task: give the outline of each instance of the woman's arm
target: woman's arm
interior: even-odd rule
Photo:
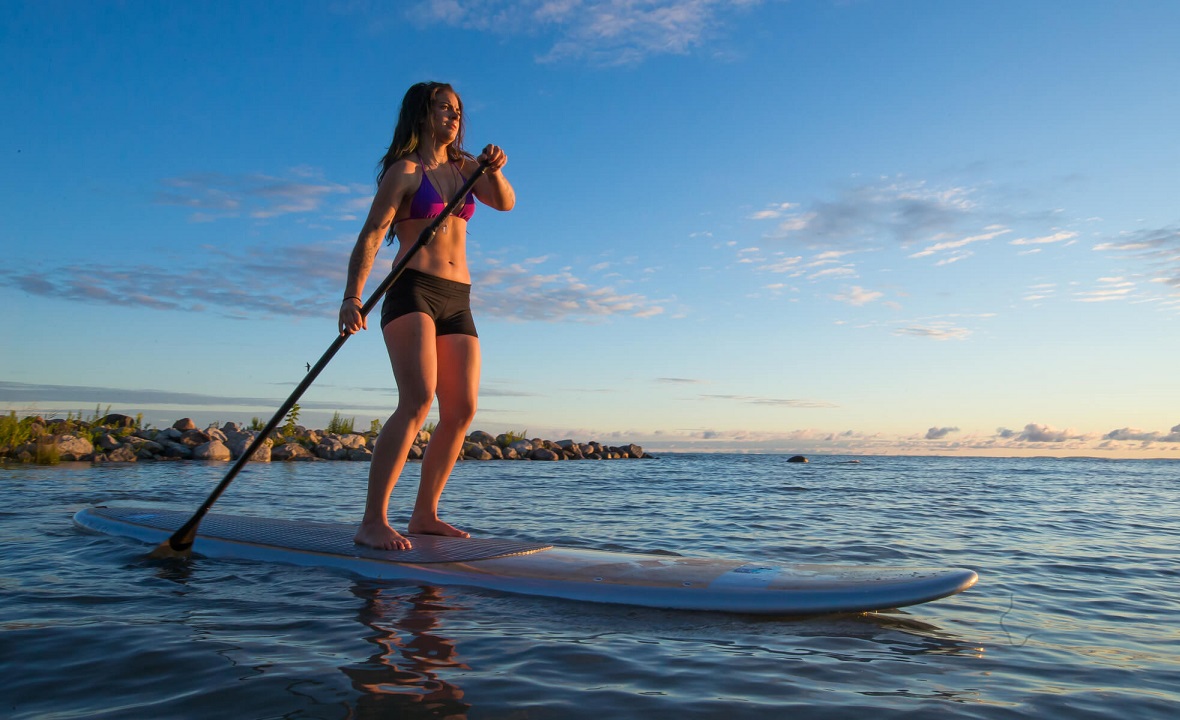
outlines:
[[[515,193],[511,185],[502,173],[502,169],[507,161],[507,157],[502,149],[494,145],[487,145],[477,161],[486,162],[488,167],[484,174],[476,183],[474,187],[474,193],[479,200],[486,205],[496,210],[505,211],[511,210],[515,203]]]
[[[387,234],[398,209],[408,194],[411,186],[417,175],[404,161],[399,161],[390,167],[382,179],[373,200],[367,217],[350,256],[343,299],[339,315],[340,334],[352,334],[361,329],[367,329],[367,319],[361,316],[360,309],[364,305],[363,294],[364,286],[380,246]]]

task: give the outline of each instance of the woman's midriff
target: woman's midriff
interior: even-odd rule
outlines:
[[[416,253],[407,266],[421,272],[457,282],[470,284],[471,280],[466,258],[465,240],[467,221],[453,216],[446,219],[430,243]],[[399,243],[399,248],[394,264],[398,261],[418,239],[421,233],[429,226],[433,219],[421,219],[398,222],[396,233]]]

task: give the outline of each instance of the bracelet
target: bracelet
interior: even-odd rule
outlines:
[[[343,298],[342,302],[345,302],[349,300],[356,300],[358,304],[363,304],[358,296],[348,296],[344,298]]]

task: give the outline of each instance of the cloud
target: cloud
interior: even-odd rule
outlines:
[[[910,255],[911,259],[925,257],[950,250],[958,250],[972,243],[990,240],[1010,232],[1010,229],[999,225],[992,225],[985,228],[985,232],[953,240],[938,242]]]
[[[540,63],[577,62],[608,66],[636,64],[650,56],[668,54],[685,54],[704,45],[722,32],[729,14],[762,4],[763,0],[423,0],[406,9],[407,19],[420,25],[442,25],[508,36],[552,33],[553,41],[549,50],[537,58]]]
[[[881,292],[867,290],[859,286],[853,286],[845,292],[832,296],[835,300],[855,306],[862,306],[879,299],[885,295]]]
[[[904,246],[920,241],[950,242],[962,228],[979,222],[976,203],[971,199],[972,191],[961,187],[939,189],[928,187],[925,183],[901,180],[884,180],[878,183],[846,188],[836,199],[815,201],[799,212],[787,213],[768,237],[795,241],[808,247],[830,249],[862,249],[890,243]],[[1007,232],[1004,228],[985,223],[991,237]],[[779,203],[770,208],[795,208],[790,203]],[[760,215],[776,218],[780,216],[764,211]]]
[[[178,406],[185,409],[222,408],[278,408],[284,398],[262,397],[226,396],[152,389],[134,389],[114,387],[35,384],[0,381],[0,402],[25,405],[40,403],[92,406],[96,404],[133,409],[161,406]],[[308,409],[341,410],[339,400],[319,401],[305,398],[300,400],[300,407]],[[370,410],[388,413],[392,403],[388,401],[382,403],[368,404],[349,403],[347,410]],[[297,372],[303,369],[302,364],[296,364]]]
[[[951,433],[955,433],[959,432],[959,427],[930,427],[925,434],[925,439],[930,440],[935,440],[942,439]]]
[[[350,197],[342,203],[347,212],[354,212],[358,207],[367,206],[372,193],[361,187],[322,182],[308,182],[316,173],[306,168],[297,168],[288,172],[294,177],[285,178],[262,174],[246,174],[200,173],[164,179],[154,196],[155,203],[189,208],[194,211],[189,220],[195,222],[209,222],[225,218],[246,217],[263,220],[285,215],[319,211],[330,196],[345,195]]]
[[[896,329],[893,334],[905,336],[928,338],[941,341],[950,340],[963,340],[971,335],[971,331],[965,328],[952,326],[948,323],[939,323],[928,325],[913,325]]]
[[[713,394],[700,395],[702,398],[711,399],[733,401],[750,404],[768,406],[818,409],[839,407],[835,403],[820,400],[788,399],[741,395]]]
[[[118,267],[97,264],[73,265],[33,269],[0,269],[0,285],[41,297],[76,300],[96,304],[191,312],[208,312],[236,320],[262,315],[295,317],[332,317],[337,311],[352,241],[287,244],[279,254],[270,246],[241,246],[231,242],[218,246],[207,246],[184,261]],[[593,286],[565,270],[547,274],[536,270],[547,258],[537,258],[513,266],[497,266],[493,260],[485,263],[491,268],[475,274],[474,304],[480,316],[529,321],[594,321],[617,315],[644,318],[664,313],[662,305],[640,294],[619,292],[610,286]],[[385,277],[382,262],[366,284],[371,293]]]
[[[1120,442],[1138,442],[1147,445],[1157,442],[1180,443],[1180,423],[1167,433],[1143,431],[1138,429],[1126,428],[1116,429],[1104,434],[1102,440]]]
[[[1086,291],[1080,291],[1074,294],[1075,301],[1088,303],[1113,301],[1126,299],[1136,287],[1136,284],[1121,277],[1099,278],[1099,285],[1098,289]]]
[[[1050,244],[1068,241],[1077,237],[1078,233],[1073,231],[1059,231],[1050,235],[1030,238],[1020,238],[1010,241],[1010,245],[1035,245]]]
[[[175,262],[114,267],[97,264],[59,266],[35,270],[0,269],[0,286],[7,286],[38,296],[117,306],[145,307],[163,310],[211,312],[230,318],[246,318],[260,313],[287,316],[324,316],[336,312],[340,289],[343,285],[349,248],[342,243],[316,243],[286,246],[280,255],[269,246],[239,248],[229,244],[225,247],[206,247],[183,264]]]
[[[616,315],[645,318],[663,314],[664,308],[656,302],[640,294],[620,292],[610,286],[593,286],[575,276],[567,268],[551,273],[539,273],[530,268],[545,260],[540,258],[528,262],[504,265],[494,260],[484,260],[485,269],[474,273],[473,305],[481,312],[499,318],[521,321],[594,321]]]
[[[1180,296],[1180,234],[1180,227],[1170,226],[1161,228],[1141,230],[1124,234],[1094,246],[1094,250],[1110,254],[1118,258],[1128,258],[1146,263],[1150,269],[1151,281],[1173,288],[1170,296],[1174,298]]]
[[[1020,432],[1004,428],[999,428],[996,433],[997,438],[1014,441],[1018,443],[1064,443],[1070,441],[1085,441],[1093,439],[1093,434],[1080,433],[1072,429],[1057,430],[1047,425],[1030,423]]]

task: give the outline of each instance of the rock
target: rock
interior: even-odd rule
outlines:
[[[502,459],[507,460],[517,460],[522,458],[512,447],[501,448],[501,455]]]
[[[347,459],[351,461],[372,461],[372,452],[367,448],[363,447],[359,448],[349,449]]]
[[[134,428],[137,423],[136,418],[121,414],[108,414],[99,420],[98,424],[105,427],[126,428]]]
[[[809,462],[807,458],[801,455],[796,455],[789,458],[786,462],[793,463],[807,463]]]
[[[530,460],[547,461],[555,461],[561,459],[561,456],[555,451],[543,447],[531,451],[527,456]]]
[[[622,447],[621,449],[625,454],[626,457],[633,458],[641,458],[645,455],[642,447],[636,444],[630,444]]]
[[[298,443],[293,441],[289,441],[275,448],[271,452],[271,456],[273,460],[286,461],[302,461],[313,460],[315,457],[312,452]]]
[[[166,441],[179,442],[183,436],[183,432],[174,428],[168,428],[158,432],[154,438],[148,438],[161,442]]]
[[[212,440],[194,448],[192,452],[193,459],[216,461],[229,461],[231,458],[231,452],[220,440]]]
[[[195,422],[190,418],[183,418],[178,420],[173,424],[172,428],[182,432],[197,429]]]
[[[475,431],[468,436],[467,440],[474,443],[485,446],[495,444],[496,438],[487,432],[481,431]]]
[[[333,436],[326,436],[320,440],[314,449],[314,454],[322,459],[331,460],[342,460],[347,458],[349,449],[345,447],[337,437]]]
[[[111,462],[136,462],[138,459],[137,451],[128,446],[124,446],[113,450],[105,457]]]
[[[464,455],[466,458],[474,460],[492,460],[492,455],[480,445],[472,443],[467,450],[465,450]]]
[[[347,434],[338,436],[339,441],[343,447],[352,450],[366,448],[368,439],[364,435],[358,434]]]
[[[89,440],[72,434],[54,435],[50,443],[56,447],[60,460],[65,461],[76,461],[86,459],[95,453],[95,447]]]
[[[221,430],[226,433],[233,432],[239,432],[243,429],[238,423],[230,421],[225,423],[221,426]]]
[[[219,441],[223,443],[227,442],[228,436],[221,429],[214,427],[210,427],[203,432],[212,440]]]
[[[527,456],[534,448],[531,442],[524,440],[519,440],[510,444],[509,447],[511,449],[521,456]]]
[[[424,457],[424,452],[421,446],[417,444],[413,444],[409,450],[407,456],[409,460],[420,460]]]
[[[95,444],[97,448],[104,452],[109,452],[118,448],[123,444],[115,437],[108,433],[104,433],[97,438]]]
[[[162,454],[165,458],[183,459],[191,459],[193,451],[191,447],[174,441],[166,440],[160,444],[165,448]]]
[[[209,434],[204,431],[197,429],[192,429],[183,432],[179,442],[182,444],[191,448],[195,448],[211,441],[212,439]]]

